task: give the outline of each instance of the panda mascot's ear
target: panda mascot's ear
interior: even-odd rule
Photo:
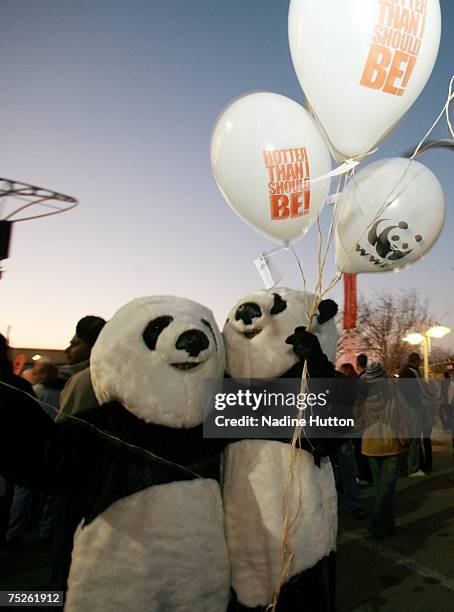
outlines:
[[[331,319],[337,314],[338,310],[338,306],[336,302],[330,299],[326,299],[321,301],[318,307],[319,313],[317,317],[318,322],[320,325],[326,322]]]

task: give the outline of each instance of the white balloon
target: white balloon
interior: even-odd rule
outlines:
[[[441,15],[438,0],[291,0],[289,12],[289,43],[295,70],[313,112],[322,126],[332,146],[334,156],[339,160],[362,154],[370,150],[389,133],[418,97],[428,80],[437,57],[441,31]]]
[[[336,230],[336,265],[340,271],[350,273],[391,271],[406,267],[423,256],[435,242],[443,228],[445,216],[445,200],[442,188],[436,176],[426,167],[418,162],[400,158],[391,158],[375,162],[365,167],[350,180],[343,192],[336,206],[340,207]]]
[[[329,150],[309,113],[293,100],[278,94],[262,92],[247,95],[236,100],[221,114],[214,129],[211,146],[212,169],[219,188],[232,209],[245,221],[267,236],[280,243],[286,244],[301,237],[315,221],[325,202],[329,191],[330,181],[329,177],[311,184],[307,181],[330,173],[331,165]]]

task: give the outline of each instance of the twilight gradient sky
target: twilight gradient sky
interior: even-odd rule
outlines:
[[[3,0],[1,4],[0,71],[2,79],[0,175],[61,191],[79,198],[80,206],[67,214],[15,225],[9,260],[3,262],[6,272],[0,282],[0,332],[11,326],[11,345],[64,349],[80,316],[93,313],[109,318],[119,306],[138,295],[173,294],[195,299],[211,307],[221,325],[228,310],[244,292],[263,286],[252,262],[261,253],[275,247],[232,213],[217,189],[210,170],[209,149],[211,130],[218,114],[231,99],[253,90],[272,90],[305,102],[290,59],[287,35],[287,0],[130,0]],[[435,171],[447,195],[447,218],[443,233],[426,258],[399,274],[369,274],[358,277],[360,293],[365,297],[375,289],[416,288],[431,299],[431,309],[439,320],[454,329],[454,272],[453,249],[454,223],[454,156],[448,151],[434,151],[418,159]],[[432,76],[421,97],[372,159],[398,155],[417,144],[442,108],[453,69],[454,1],[442,0],[443,28],[439,57]],[[314,228],[295,247],[303,263],[310,290],[315,286],[316,233]],[[289,253],[276,259],[283,285],[301,288],[301,281]],[[331,256],[326,278],[332,277],[336,270]],[[442,124],[435,136],[446,137],[446,127]],[[322,220],[326,227],[331,211],[325,209]],[[341,284],[331,294],[342,300]],[[443,342],[454,347],[454,336]]]

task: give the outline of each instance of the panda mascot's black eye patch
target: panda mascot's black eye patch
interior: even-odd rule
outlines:
[[[284,311],[287,307],[287,303],[279,294],[275,293],[273,294],[274,298],[273,308],[269,311],[271,315],[276,315]]]
[[[173,317],[169,316],[161,316],[149,322],[143,333],[143,338],[146,345],[150,350],[155,350],[157,341],[159,336],[164,329],[173,321]]]
[[[201,321],[204,325],[208,327],[212,335],[216,347],[217,349],[217,342],[216,337],[214,333],[213,329],[211,325],[207,320],[203,319],[201,319]]]
[[[238,307],[235,314],[235,320],[237,321],[241,320],[245,325],[250,325],[254,318],[259,318],[262,316],[262,312],[258,304],[251,302],[246,302]]]

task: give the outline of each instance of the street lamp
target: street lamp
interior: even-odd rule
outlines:
[[[429,337],[438,339],[443,337],[451,332],[451,329],[447,327],[437,324],[436,324],[425,333]]]
[[[422,344],[424,369],[424,378],[429,379],[429,365],[430,343],[430,338],[435,338],[439,339],[450,333],[451,329],[437,323],[422,334],[417,332],[408,334],[408,335],[402,339],[412,345],[417,345]]]

